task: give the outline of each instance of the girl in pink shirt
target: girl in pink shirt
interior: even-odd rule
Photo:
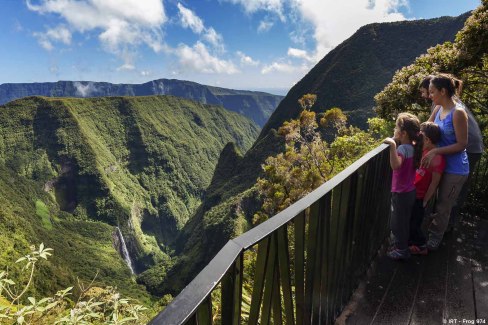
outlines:
[[[406,259],[410,257],[410,253],[408,245],[410,216],[416,196],[414,182],[416,169],[419,165],[422,153],[422,138],[420,134],[420,123],[417,117],[409,113],[400,113],[396,121],[396,126],[394,132],[394,137],[385,139],[384,142],[390,145],[390,165],[393,170],[392,185],[390,228],[393,235],[393,245],[391,250],[386,254],[391,258],[395,260]]]

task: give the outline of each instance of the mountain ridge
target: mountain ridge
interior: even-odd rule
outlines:
[[[19,98],[30,96],[65,97],[87,98],[92,97],[125,96],[171,95],[197,101],[204,104],[219,105],[227,109],[241,114],[249,118],[262,127],[283,97],[263,92],[231,89],[204,85],[195,82],[175,79],[157,79],[141,84],[116,84],[105,82],[81,81],[68,81],[25,83],[8,83],[0,84],[0,105]]]

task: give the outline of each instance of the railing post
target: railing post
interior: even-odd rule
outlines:
[[[251,304],[249,319],[249,325],[253,325],[258,323],[259,313],[261,305],[261,301],[264,287],[265,276],[268,256],[269,240],[268,238],[264,238],[258,245],[258,254],[256,262],[255,271],[255,280],[253,288]]]
[[[263,297],[261,317],[261,324],[268,324],[270,318],[272,301],[273,293],[273,288],[276,281],[274,281],[275,273],[275,268],[277,260],[276,247],[276,235],[275,233],[270,236],[269,251],[266,270],[265,280],[265,284]]]
[[[305,280],[304,276],[305,256],[305,212],[301,212],[294,220],[294,224],[295,252],[295,289],[296,311],[296,320],[297,324],[304,324],[305,304]]]
[[[319,242],[318,234],[319,226],[318,205],[316,201],[310,208],[309,221],[307,244],[306,267],[305,290],[305,303],[304,324],[312,324],[312,317],[313,295],[315,290],[316,282],[314,277],[316,273],[316,258],[317,246]]]
[[[281,282],[283,293],[283,297],[285,310],[286,324],[294,324],[293,303],[293,298],[291,286],[290,268],[289,247],[288,242],[287,229],[286,225],[278,229],[277,233],[278,239],[278,248],[279,270],[279,274]]]
[[[196,315],[197,325],[210,325],[213,323],[212,320],[212,302],[211,295],[209,295],[199,307],[197,310]]]
[[[243,260],[243,254],[241,253],[222,280],[221,296],[222,314],[222,324],[231,324],[236,325],[240,324],[241,305],[242,297],[242,282]]]
[[[329,241],[330,235],[330,227],[331,205],[331,196],[328,192],[321,200],[320,208],[321,212],[322,219],[323,219],[321,232],[322,236],[322,247],[321,249],[322,253],[320,258],[321,260],[321,270],[320,297],[321,295],[320,304],[320,317],[319,321],[323,323],[327,320],[328,314],[328,306],[329,302],[328,291],[330,284],[328,281],[328,274],[330,271],[330,259],[328,250],[330,245]]]

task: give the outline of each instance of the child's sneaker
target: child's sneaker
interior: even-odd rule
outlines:
[[[428,250],[433,251],[438,249],[441,243],[442,239],[443,236],[432,232],[429,233],[429,238],[427,242],[427,246]]]
[[[409,259],[410,257],[410,251],[408,248],[403,250],[396,248],[387,252],[387,256],[391,259],[396,260],[402,260]]]
[[[430,238],[427,243],[427,246],[428,250],[433,251],[437,250],[439,247],[441,242],[442,241],[435,238]]]
[[[409,245],[409,250],[412,255],[428,255],[428,250],[426,245],[421,245],[419,246],[415,245],[411,245],[410,247]]]

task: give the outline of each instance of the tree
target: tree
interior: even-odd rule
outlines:
[[[333,108],[320,115],[310,110],[316,99],[316,95],[306,94],[299,101],[302,110],[298,118],[284,123],[277,132],[285,138],[285,151],[274,157],[269,157],[262,167],[264,171],[264,177],[259,178],[256,185],[260,194],[263,198],[262,210],[255,214],[253,223],[259,223],[289,206],[328,180],[349,165],[355,160],[378,144],[378,139],[382,139],[385,135],[389,133],[386,121],[378,118],[370,119],[368,132],[352,126],[346,127],[347,117],[339,108]],[[325,140],[322,134],[334,134],[335,138],[330,144]]]

